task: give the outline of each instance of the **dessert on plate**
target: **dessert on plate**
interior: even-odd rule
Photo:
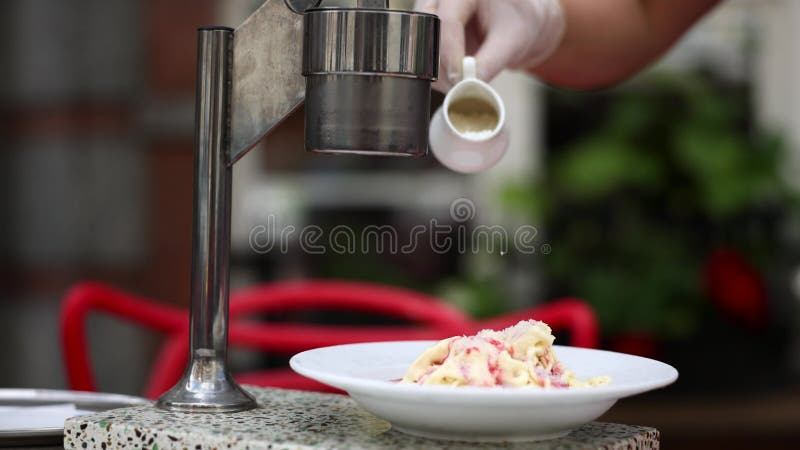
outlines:
[[[410,367],[401,383],[456,386],[566,388],[595,386],[607,384],[612,380],[606,376],[594,377],[584,381],[578,379],[558,361],[552,346],[554,339],[549,326],[542,321],[526,320],[500,331],[483,330],[473,336],[457,336],[442,340],[422,353]]]

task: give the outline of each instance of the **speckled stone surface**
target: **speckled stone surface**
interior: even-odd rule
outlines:
[[[365,450],[381,449],[402,450],[420,449],[429,450],[534,449],[657,449],[659,445],[659,432],[654,428],[596,422],[588,424],[559,439],[533,443],[499,444],[476,444],[430,440],[406,435],[392,429],[390,424],[367,413],[346,396],[274,389],[248,388],[256,397],[261,407],[252,411],[224,414],[187,414],[159,411],[150,406],[136,406],[70,419],[65,423],[65,449],[145,449],[149,450],[186,449],[208,450],[215,449],[326,450],[342,449]]]

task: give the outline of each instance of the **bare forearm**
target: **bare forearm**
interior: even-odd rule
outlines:
[[[640,70],[666,51],[692,25],[721,0],[561,0],[567,23],[565,35],[559,48],[543,63],[531,71],[544,80],[562,86],[576,88],[587,88],[603,86],[619,82]]]

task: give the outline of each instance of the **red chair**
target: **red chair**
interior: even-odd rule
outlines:
[[[268,284],[231,293],[230,318],[230,346],[284,354],[289,354],[321,346],[370,341],[437,339],[459,334],[470,334],[484,328],[501,328],[532,317],[548,322],[555,330],[568,330],[573,346],[596,347],[598,340],[597,322],[591,308],[583,302],[575,299],[564,299],[539,307],[479,322],[472,321],[463,313],[447,304],[420,293],[408,290],[371,284],[339,281],[305,281]],[[95,310],[132,321],[167,335],[166,341],[159,353],[151,371],[145,392],[148,397],[155,398],[177,382],[185,367],[188,355],[188,311],[126,294],[97,283],[80,283],[67,293],[62,306],[61,321],[62,343],[70,388],[78,390],[96,390],[86,343],[85,322],[88,313]],[[397,318],[415,324],[398,326],[339,326],[295,323],[263,323],[252,319],[252,315],[302,310],[349,310]],[[288,369],[270,369],[234,375],[240,383],[298,389],[332,391],[328,387],[293,373]]]
[[[283,354],[291,354],[321,346],[374,341],[434,339],[459,333],[471,325],[468,317],[453,307],[423,294],[408,290],[371,284],[336,281],[305,281],[268,284],[231,293],[229,342],[230,346]],[[409,326],[338,326],[291,323],[260,323],[247,319],[251,315],[305,310],[324,310],[355,311],[400,319],[419,325]],[[171,387],[180,379],[188,359],[188,328],[170,337],[160,353],[147,385],[146,395],[155,397]],[[243,373],[235,376],[239,383],[299,389],[332,391],[331,388],[296,374],[289,369],[271,369],[263,371]]]

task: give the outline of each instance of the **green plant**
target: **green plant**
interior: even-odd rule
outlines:
[[[507,207],[516,212],[524,211],[532,221],[543,223],[553,254],[538,258],[554,295],[569,294],[581,296],[594,305],[606,335],[639,332],[676,339],[692,335],[709,311],[702,279],[704,259],[715,247],[730,246],[741,250],[765,271],[770,261],[765,252],[778,247],[774,221],[769,219],[794,204],[793,195],[777,172],[782,160],[781,140],[753,129],[748,122],[746,90],[721,86],[701,77],[657,75],[608,95],[608,106],[600,109],[602,119],[590,132],[549,150],[542,177],[529,184],[507,186],[501,197]],[[586,94],[554,93],[551,100],[571,112],[584,108]]]

